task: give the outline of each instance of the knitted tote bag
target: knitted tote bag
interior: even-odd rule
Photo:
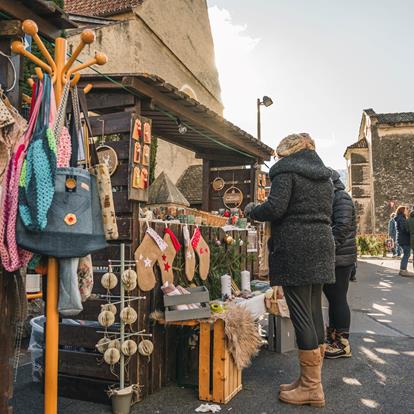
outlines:
[[[33,88],[32,102],[28,127],[16,144],[16,149],[9,160],[4,179],[0,209],[0,256],[3,265],[7,271],[13,272],[26,265],[33,254],[17,246],[16,238],[16,222],[18,211],[18,184],[22,165],[27,147],[32,135],[35,126],[39,111],[43,93],[43,84],[39,84],[37,88]]]
[[[47,214],[52,203],[55,186],[56,162],[56,142],[52,129],[49,125],[50,107],[54,102],[51,103],[51,78],[47,73],[44,77],[44,91],[40,110],[33,136],[28,148],[26,157],[23,165],[19,182],[19,211],[23,224],[29,229],[35,231],[41,231],[45,229],[47,225]]]

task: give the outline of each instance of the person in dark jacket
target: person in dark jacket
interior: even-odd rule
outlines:
[[[397,242],[396,238],[397,234],[396,223],[395,221],[396,213],[392,213],[390,216],[390,219],[388,223],[388,237],[392,239],[394,243],[394,248],[393,246],[392,251],[393,257],[400,257],[401,255],[401,249]]]
[[[307,134],[293,134],[283,139],[275,150],[280,160],[270,169],[271,189],[267,201],[251,210],[251,205],[246,207],[246,212],[253,220],[271,222],[271,237],[269,241],[269,273],[272,286],[283,286],[285,296],[296,335],[299,352],[301,375],[294,383],[281,385],[279,397],[283,402],[298,405],[307,404],[320,407],[324,406],[325,402],[321,379],[321,372],[324,350],[324,328],[321,302],[322,284],[334,282],[334,244],[331,227],[333,187],[330,178],[332,173],[323,163],[315,151],[314,140]]]
[[[356,220],[354,204],[351,197],[345,190],[345,185],[341,182],[339,172],[332,170],[332,181],[334,185],[334,191],[332,221],[332,231],[335,242],[335,283],[324,285],[323,290],[328,301],[329,305],[329,325],[327,329],[327,340],[328,344],[324,358],[332,359],[352,356],[349,340],[349,333],[351,314],[347,300],[347,296],[351,275],[354,269],[357,258],[356,233]]]
[[[396,239],[398,244],[401,248],[403,252],[403,256],[400,265],[400,269],[399,276],[414,276],[414,274],[407,270],[409,258],[411,254],[410,239],[410,234],[408,229],[407,216],[407,210],[405,206],[398,206],[395,219],[397,232]]]

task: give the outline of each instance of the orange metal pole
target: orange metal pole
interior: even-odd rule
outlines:
[[[59,326],[58,301],[58,261],[54,258],[49,258],[48,263],[47,290],[46,313],[46,342],[45,367],[44,400],[44,414],[57,414],[58,404],[58,348]]]
[[[45,361],[44,406],[44,414],[57,414],[58,404],[58,358],[59,336],[58,292],[58,263],[56,258],[49,258],[48,262],[47,283],[46,320],[46,348]],[[54,88],[56,102],[58,106],[61,99],[63,87],[62,76],[62,71],[66,61],[66,40],[58,37],[55,41],[55,54],[56,76]]]

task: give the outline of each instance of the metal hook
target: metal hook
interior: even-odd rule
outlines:
[[[16,69],[12,60],[11,57],[4,53],[5,52],[0,51],[0,55],[4,56],[9,62],[11,64],[13,71],[13,77],[14,77],[12,85],[9,89],[6,89],[6,93],[7,93],[14,89],[17,79]]]

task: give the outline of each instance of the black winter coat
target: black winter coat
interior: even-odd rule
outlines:
[[[395,217],[396,228],[397,232],[397,242],[399,246],[410,246],[410,234],[408,230],[408,225],[407,220],[404,215],[401,213]]]
[[[333,213],[332,216],[332,230],[335,242],[335,250],[336,258],[335,263],[336,267],[343,267],[353,265],[357,259],[356,232],[356,220],[354,204],[350,195],[345,190],[345,185],[341,182],[339,174],[334,170],[332,174],[332,179],[334,186]]]
[[[271,221],[271,237],[269,241],[269,273],[272,285],[293,286],[330,283],[334,282],[335,259],[334,254],[334,243],[331,227],[333,188],[330,178],[332,173],[323,163],[315,151],[303,150],[279,160],[270,170],[271,188],[267,201],[253,209],[249,216],[256,221]]]

